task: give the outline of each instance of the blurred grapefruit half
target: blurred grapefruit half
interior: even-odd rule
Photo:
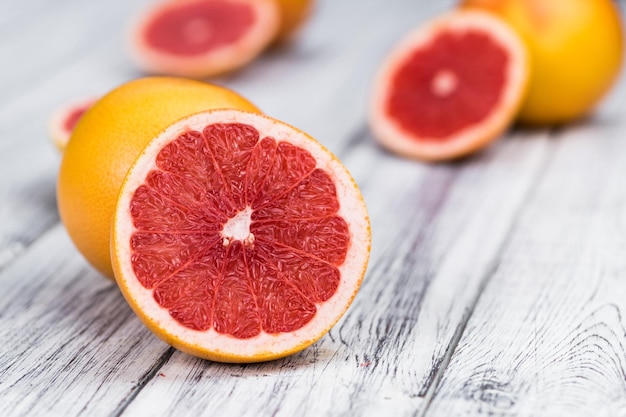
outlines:
[[[437,161],[461,157],[484,147],[501,135],[511,123],[525,94],[529,76],[529,68],[526,49],[519,37],[502,21],[486,12],[476,11],[458,11],[437,18],[411,32],[395,46],[381,67],[375,81],[371,100],[370,123],[373,133],[383,146],[402,155],[422,160]]]
[[[144,70],[150,73],[199,78],[210,77],[234,70],[248,63],[263,51],[277,36],[281,23],[281,13],[278,3],[274,0],[170,0],[156,3],[142,13],[140,17],[134,22],[131,40],[131,54],[138,65]]]

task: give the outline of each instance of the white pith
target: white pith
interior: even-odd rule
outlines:
[[[149,327],[165,329],[167,341],[176,339],[192,350],[204,350],[216,355],[234,355],[240,358],[273,358],[299,347],[304,347],[320,337],[341,317],[351,302],[359,287],[368,262],[370,241],[369,218],[359,190],[347,170],[315,140],[285,124],[261,115],[231,110],[217,110],[197,114],[177,122],[164,131],[147,146],[130,170],[123,184],[115,212],[112,241],[116,251],[112,257],[119,287],[133,309],[138,312]],[[164,145],[188,130],[202,130],[206,125],[226,122],[250,124],[258,130],[261,138],[269,136],[279,141],[287,141],[310,152],[317,161],[317,167],[326,170],[335,181],[340,207],[338,214],[343,217],[348,224],[351,235],[351,242],[344,264],[340,266],[341,280],[336,293],[327,301],[317,306],[318,310],[313,319],[303,327],[290,333],[272,334],[261,332],[258,336],[248,339],[237,339],[228,335],[219,334],[215,330],[197,331],[184,327],[172,318],[166,309],[159,306],[153,298],[152,291],[144,288],[135,277],[129,260],[131,235],[135,230],[131,220],[129,205],[133,192],[145,179],[154,166],[157,153]],[[234,233],[239,235],[242,225],[237,225]]]
[[[451,95],[456,89],[458,85],[458,79],[456,75],[452,70],[443,69],[438,71],[433,78],[431,88],[434,94],[440,97],[445,97]]]
[[[484,11],[457,11],[443,16],[411,32],[398,43],[385,60],[375,80],[372,93],[370,111],[370,125],[375,137],[386,147],[397,153],[421,159],[432,160],[452,158],[464,154],[469,149],[475,149],[488,143],[505,130],[520,104],[528,81],[528,60],[526,48],[516,34],[497,18]],[[493,39],[504,46],[509,53],[510,62],[506,70],[507,82],[499,101],[494,107],[495,111],[477,125],[471,125],[449,137],[443,142],[434,138],[422,138],[418,141],[413,133],[406,131],[386,113],[387,94],[391,91],[390,84],[393,74],[412,51],[424,47],[432,42],[442,30],[459,32],[475,29],[486,29],[488,33],[494,34]],[[446,90],[452,86],[444,86]]]
[[[236,239],[247,245],[252,245],[254,242],[254,234],[250,233],[250,229],[252,210],[248,205],[245,209],[238,213],[225,224],[221,233],[223,240],[224,246],[227,246]]]

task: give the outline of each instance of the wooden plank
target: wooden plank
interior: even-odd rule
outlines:
[[[465,305],[474,299],[484,268],[494,256],[497,245],[478,248],[471,254],[481,259],[480,267],[472,269],[473,258],[467,255],[461,263],[446,255],[450,246],[462,253],[475,246],[471,239],[458,237],[466,221],[471,229],[483,230],[485,222],[493,226],[484,233],[499,242],[525,191],[530,185],[547,149],[542,137],[516,138],[477,159],[473,164],[433,167],[399,159],[382,152],[374,143],[364,126],[364,86],[368,80],[366,71],[352,73],[344,66],[366,62],[372,74],[375,60],[367,60],[369,35],[349,54],[320,62],[334,69],[320,72],[311,61],[304,69],[295,68],[295,75],[282,97],[273,103],[276,114],[295,124],[309,124],[338,151],[362,186],[371,212],[375,233],[371,272],[350,314],[322,341],[301,354],[275,363],[237,367],[208,363],[177,353],[162,366],[157,355],[146,366],[150,371],[142,383],[127,391],[128,399],[114,409],[129,415],[140,413],[220,412],[247,415],[270,411],[290,416],[304,407],[308,415],[326,415],[340,412],[364,414],[392,406],[397,410],[413,413],[423,403],[421,396],[431,382],[430,377],[455,334],[455,321],[462,317]],[[241,91],[247,85],[261,97],[271,97],[267,80],[253,77],[248,83],[242,82]],[[465,268],[471,270],[467,295],[451,293],[446,288],[467,276]],[[296,89],[304,80],[316,80],[330,86],[322,95],[313,95],[316,83]],[[293,110],[292,102],[303,102],[297,97],[308,93],[314,98],[312,107]],[[112,389],[113,377],[104,381],[102,375],[95,375],[105,392]],[[40,403],[43,410],[59,392],[52,390]],[[414,329],[430,328],[436,322],[436,330],[426,338]],[[80,407],[66,403],[57,405],[70,415]],[[77,352],[85,350],[82,339],[67,350]],[[511,157],[518,171],[504,173]],[[266,59],[270,68],[282,59],[272,56]],[[372,15],[393,19],[391,11]],[[428,294],[436,294],[430,305],[425,301]],[[348,97],[360,84],[362,93]],[[530,152],[518,158],[519,151],[530,147]],[[408,216],[402,207],[416,207]],[[446,266],[443,274],[437,274],[441,264]],[[45,383],[43,378],[34,382],[37,387]],[[245,402],[240,398],[254,398],[255,403]],[[98,411],[105,413],[106,407],[100,403]],[[263,62],[252,72],[263,71]],[[106,364],[98,363],[93,366],[107,369]],[[61,76],[70,78],[73,72],[68,71]],[[466,211],[472,214],[470,220],[463,215]],[[498,160],[495,155],[504,155],[504,160]]]
[[[602,111],[588,122],[565,128],[554,135],[555,152],[545,173],[533,191],[507,243],[506,247],[451,360],[427,414],[453,416],[468,415],[617,416],[626,413],[626,324],[624,317],[626,286],[622,278],[626,265],[625,209],[626,193],[622,180],[626,176],[624,130],[626,126],[626,82]]]
[[[479,291],[481,279],[493,258],[513,216],[537,170],[541,168],[546,149],[543,138],[519,137],[500,147],[504,157],[495,167],[489,166],[490,158],[466,169],[460,165],[435,168],[387,156],[380,158],[380,149],[373,146],[366,130],[362,130],[355,142],[360,145],[345,152],[347,164],[354,160],[357,181],[362,185],[372,214],[375,240],[389,244],[381,254],[375,244],[372,263],[379,268],[370,274],[351,312],[325,339],[301,354],[275,363],[237,367],[206,363],[178,353],[158,372],[161,377],[152,379],[124,414],[132,415],[141,412],[169,415],[183,412],[198,415],[218,414],[253,415],[260,413],[290,415],[296,412],[308,415],[361,414],[391,406],[398,411],[414,413],[422,402],[420,396],[427,390],[433,367],[439,363],[455,333],[454,322],[463,316],[467,304],[471,304]],[[443,262],[447,270],[439,276],[436,272],[449,244],[454,244],[464,220],[493,240],[494,244],[477,248],[461,262],[452,256]],[[436,299],[430,303],[424,320],[416,318],[428,285],[435,289]],[[469,295],[451,292],[446,289],[468,275],[473,279],[466,283]],[[416,328],[430,328],[432,322],[438,325],[425,342],[420,333],[411,333]],[[459,253],[467,252],[467,248],[476,246],[473,240],[465,239],[455,247]],[[403,216],[402,208],[413,205],[421,215]],[[439,236],[441,240],[434,250],[426,239]],[[470,273],[466,272],[476,260],[477,255],[482,265]],[[194,391],[185,390],[186,381],[196,381]],[[531,152],[520,159],[519,152],[530,145]],[[406,241],[399,252],[393,242]],[[467,178],[459,185],[455,184],[456,178]],[[239,398],[253,398],[252,402],[238,401]],[[476,208],[480,209],[476,218],[471,218]],[[415,263],[424,269],[415,271]],[[441,215],[440,206],[448,207]]]
[[[3,93],[0,104],[5,105],[21,97],[26,90],[34,89],[52,75],[72,65],[73,61],[89,54],[102,43],[114,40],[120,43],[120,52],[124,55],[123,44],[126,20],[130,10],[124,2],[91,3],[66,0],[51,8],[44,14],[23,15],[16,23],[8,22],[6,27],[15,26],[10,32],[10,36],[2,36],[0,43],[0,54],[4,62],[19,62],[19,65],[6,65],[0,80],[0,89]],[[65,30],[58,30],[61,26]]]
[[[30,165],[41,160],[40,158],[25,158],[19,157],[2,164],[0,174],[6,178],[19,178],[19,181],[5,183],[4,187],[0,187],[0,215],[5,221],[0,222],[0,271],[18,256],[44,232],[58,223],[58,215],[56,209],[55,186],[56,172],[48,166]],[[12,153],[7,151],[6,158],[10,157]]]
[[[42,13],[30,13],[43,7],[37,0],[10,3],[8,21],[0,20],[0,34],[5,29],[10,35],[0,37],[0,55],[5,63],[18,60],[20,65],[5,65],[0,80],[0,133],[3,139],[0,143],[3,159],[0,165],[0,175],[7,180],[0,182],[0,215],[12,221],[0,222],[0,270],[21,254],[39,237],[58,222],[55,193],[56,177],[60,156],[48,138],[47,123],[50,116],[57,107],[70,100],[103,92],[124,79],[116,69],[127,59],[119,45],[123,23],[130,8],[123,2],[96,5],[72,0],[60,1]],[[117,28],[121,32],[112,34]]]
[[[140,324],[128,307],[113,282],[103,279],[87,266],[81,258],[60,255],[74,252],[70,242],[61,226],[57,226],[44,235],[20,258],[0,274],[2,289],[0,297],[0,400],[3,415],[16,416],[58,415],[67,416],[81,415],[98,416],[112,415],[152,373],[152,369],[171,355],[171,349],[156,339]]]
[[[431,166],[391,156],[374,144],[365,123],[368,83],[386,47],[411,24],[448,7],[448,2],[365,1],[356,9],[353,2],[325,1],[301,41],[288,48],[270,52],[248,69],[217,80],[250,97],[269,113],[310,132],[341,157],[362,188],[372,218],[374,238],[371,266],[359,296],[345,318],[321,341],[300,354],[276,362],[244,366],[222,365],[199,360],[167,348],[139,324],[113,286],[85,264],[72,246],[56,221],[52,179],[56,165],[51,148],[42,149],[43,126],[27,126],[34,114],[42,121],[56,99],[84,91],[85,87],[103,90],[138,74],[121,51],[119,38],[98,42],[87,56],[80,56],[83,47],[64,46],[60,57],[69,61],[64,68],[50,55],[38,62],[55,68],[55,72],[24,91],[14,88],[0,106],[0,132],[23,132],[0,145],[8,162],[0,173],[16,175],[17,181],[0,185],[1,213],[15,219],[13,226],[0,225],[1,248],[23,241],[6,259],[20,258],[0,273],[5,292],[0,295],[0,402],[11,416],[62,415],[288,415],[411,415],[428,411],[437,415],[439,396],[431,409],[426,408],[487,279],[493,275],[513,224],[522,224],[528,214],[523,205],[546,169],[569,173],[569,163],[553,166],[554,147],[559,158],[565,145],[551,143],[543,132],[517,132],[477,157],[457,164]],[[120,22],[123,14],[117,9],[92,30],[82,26],[81,33],[102,34],[110,22]],[[93,9],[86,7],[74,17],[93,16]],[[23,84],[31,72],[12,78]],[[512,256],[509,242],[504,255]]]

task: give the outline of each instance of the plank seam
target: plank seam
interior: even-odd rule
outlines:
[[[169,360],[176,350],[172,347],[169,347],[159,358],[152,368],[151,368],[139,379],[137,384],[118,406],[115,409],[111,414],[112,417],[120,417],[134,400],[147,385],[158,373]]]
[[[506,251],[511,242],[512,232],[519,222],[521,215],[527,204],[532,198],[536,186],[545,175],[546,171],[555,152],[556,141],[550,139],[557,135],[559,129],[550,129],[547,133],[548,149],[529,183],[520,204],[516,209],[505,236],[493,259],[482,278],[475,297],[466,309],[465,313],[457,326],[448,346],[439,362],[435,366],[433,371],[429,377],[430,381],[430,385],[426,388],[424,396],[424,407],[420,410],[416,410],[413,416],[420,417],[425,417],[429,410],[433,400],[438,390],[444,374],[447,369],[464,333],[467,326],[486,288],[500,266],[502,254]]]
[[[369,133],[369,129],[367,123],[361,123],[356,127],[347,135],[347,139],[341,146],[335,154],[340,160],[347,159],[346,155],[351,151],[351,149],[356,147],[360,144],[367,140]]]

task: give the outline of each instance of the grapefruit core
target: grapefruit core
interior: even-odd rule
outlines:
[[[59,151],[63,151],[69,141],[72,131],[79,120],[83,115],[93,104],[97,100],[94,98],[86,98],[65,105],[55,111],[52,116],[49,122],[49,133],[52,141]]]
[[[523,98],[528,80],[528,62],[525,48],[517,35],[498,19],[483,12],[456,12],[439,18],[413,31],[396,46],[382,66],[375,80],[371,102],[370,123],[373,133],[383,146],[402,155],[425,160],[442,160],[460,157],[485,146],[495,139],[509,126]]]
[[[178,349],[206,359],[228,362],[255,362],[279,358],[304,349],[325,334],[347,309],[359,288],[367,266],[371,241],[369,219],[360,191],[344,166],[315,140],[297,129],[266,116],[235,110],[216,110],[196,114],[176,122],[150,142],[131,168],[122,186],[115,213],[112,231],[112,260],[117,283],[133,310],[153,332]]]
[[[267,47],[278,33],[280,22],[280,12],[275,0],[179,0],[158,3],[142,15],[135,25],[132,40],[132,54],[140,67],[149,72],[197,78],[209,77],[233,70],[247,64]]]

